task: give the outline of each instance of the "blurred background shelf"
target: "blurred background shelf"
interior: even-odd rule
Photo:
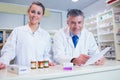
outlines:
[[[100,50],[102,50],[107,47],[112,47],[112,49],[106,53],[105,57],[110,59],[110,58],[114,59],[113,58],[117,60],[120,60],[120,3],[118,4],[117,5],[112,7],[110,10],[106,10],[105,12],[100,13],[97,15],[90,17],[86,18],[85,21],[85,25],[84,23],[85,28],[89,30],[91,32],[92,32],[95,38]]]

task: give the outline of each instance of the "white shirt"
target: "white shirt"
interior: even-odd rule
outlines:
[[[53,40],[54,40],[53,49],[54,55],[54,59],[57,63],[61,64],[65,62],[70,62],[72,58],[76,58],[80,56],[80,54],[85,54],[92,55],[99,52],[99,50],[93,35],[92,33],[87,31],[86,29],[82,29],[81,34],[80,32],[80,36],[76,47],[75,49],[74,46],[72,39],[70,35],[69,27],[66,27],[62,29],[56,33]]]
[[[44,30],[39,27],[37,31],[33,33],[30,28],[28,24],[27,25],[15,28],[12,32],[7,40],[7,41],[2,49],[1,53],[2,55],[1,59],[0,57],[0,62],[2,62],[6,64],[9,64],[10,61],[15,58],[15,64],[27,66],[30,66],[30,62],[36,60],[36,61],[40,60],[44,60],[45,59],[50,60],[50,56],[49,52],[51,48],[51,41],[49,33],[48,33]]]

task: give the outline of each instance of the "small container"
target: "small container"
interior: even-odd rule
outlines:
[[[44,61],[38,61],[38,68],[44,68]]]
[[[36,69],[37,65],[37,62],[35,61],[31,61],[31,69]]]
[[[49,62],[50,61],[46,60],[44,62],[44,68],[49,68]]]
[[[63,63],[63,70],[72,70],[73,68],[73,63]]]

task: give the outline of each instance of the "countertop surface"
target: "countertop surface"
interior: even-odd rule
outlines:
[[[73,66],[73,70],[68,70],[70,71],[64,70],[63,71],[63,66],[61,65],[52,66],[48,68],[38,69],[31,69],[27,72],[29,73],[20,74],[20,75],[9,72],[5,69],[1,70],[0,71],[0,80],[4,79],[5,80],[10,79],[8,80],[13,79],[18,79],[18,78],[22,80],[23,79],[45,79],[52,78],[61,77],[70,76],[79,75],[83,75],[93,73],[97,73],[105,71],[118,70],[120,70],[120,61],[114,61],[110,60],[112,61],[106,61],[104,65],[100,65],[98,66],[94,65],[84,66]]]

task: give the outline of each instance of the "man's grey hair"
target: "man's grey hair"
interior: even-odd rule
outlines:
[[[81,10],[77,9],[73,9],[69,10],[67,14],[67,18],[70,16],[76,17],[77,16],[83,16],[84,18],[84,14]]]

